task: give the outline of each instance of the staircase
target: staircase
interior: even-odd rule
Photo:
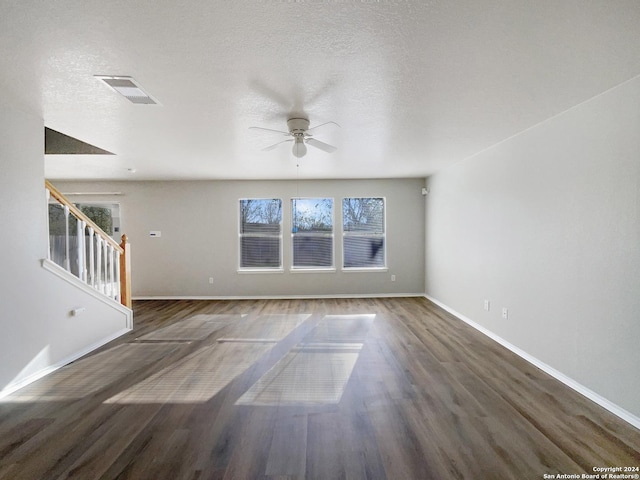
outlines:
[[[45,179],[45,190],[48,214],[47,219],[49,236],[48,261],[53,262],[99,293],[131,309],[131,286],[130,249],[126,235],[122,235],[120,245],[81,211],[49,182]]]

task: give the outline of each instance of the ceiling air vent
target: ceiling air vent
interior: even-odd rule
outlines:
[[[158,104],[160,103],[144,91],[140,86],[132,77],[122,76],[108,76],[96,75],[95,77],[107,84],[112,89],[126,98],[134,104]]]

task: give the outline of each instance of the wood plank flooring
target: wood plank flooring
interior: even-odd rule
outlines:
[[[134,301],[135,331],[0,401],[0,480],[81,479],[189,480],[220,479],[541,479],[546,474],[593,474],[593,467],[640,467],[640,432],[424,299],[423,298],[382,299],[262,300],[248,301]]]

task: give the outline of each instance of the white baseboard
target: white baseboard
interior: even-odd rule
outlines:
[[[0,391],[0,399],[1,399],[34,382],[70,363],[80,358],[96,349],[125,334],[131,331],[131,328],[125,328],[96,342],[65,358],[56,363],[34,373],[25,378],[18,381],[9,383],[7,386]]]
[[[636,428],[640,430],[640,418],[593,391],[552,367],[548,365],[502,338],[489,330],[434,298],[426,294],[423,296],[438,306],[487,336],[514,353],[558,380],[582,395],[596,403]]]
[[[311,299],[342,298],[346,299],[351,298],[355,299],[360,298],[391,298],[414,297],[424,297],[424,293],[382,293],[378,294],[338,294],[316,295],[285,295],[245,296],[186,296],[144,295],[131,297],[134,300],[266,300]]]

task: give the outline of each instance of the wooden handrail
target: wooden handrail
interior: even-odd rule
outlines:
[[[113,239],[74,205],[54,186],[47,180],[45,180],[45,186],[50,192],[52,197],[56,199],[61,204],[68,207],[75,217],[83,221],[115,249],[122,255],[124,252],[123,248]]]

